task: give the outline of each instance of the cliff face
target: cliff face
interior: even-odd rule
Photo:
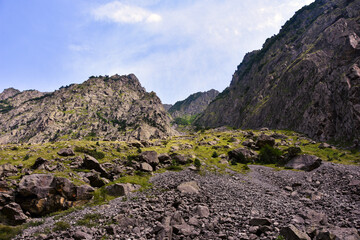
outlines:
[[[189,97],[182,101],[179,101],[174,104],[168,111],[171,115],[173,118],[196,115],[202,113],[210,103],[210,102],[214,100],[219,93],[217,90],[212,89],[206,92],[198,92],[189,96]]]
[[[36,143],[72,139],[94,138],[120,140],[162,138],[176,134],[170,126],[170,121],[159,99],[154,92],[147,93],[134,74],[126,76],[115,75],[111,77],[93,77],[81,84],[73,84],[51,93],[41,93],[37,91],[30,91],[18,92],[3,99],[0,103],[0,143],[12,143],[25,142]]]
[[[215,99],[195,124],[213,127],[224,125],[247,128],[256,128],[265,126],[280,129],[291,129],[305,133],[311,137],[320,140],[352,141],[359,136],[360,128],[360,0],[318,0],[311,4],[301,9],[284,25],[279,33],[266,41],[261,50],[255,51],[246,55],[234,74],[230,86]]]

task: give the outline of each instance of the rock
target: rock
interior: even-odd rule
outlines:
[[[255,142],[251,139],[249,139],[245,141],[241,144],[244,146],[248,146],[246,147],[252,148],[255,144]]]
[[[147,172],[152,172],[153,170],[152,166],[150,164],[146,163],[141,163],[140,166],[140,170]]]
[[[171,157],[167,154],[160,154],[158,157],[160,163],[165,164],[170,164],[171,162]]]
[[[270,220],[269,220],[265,218],[251,218],[249,224],[252,226],[270,226],[271,224]]]
[[[31,169],[35,170],[39,168],[41,166],[49,162],[48,161],[48,160],[45,159],[41,157],[40,157],[38,158],[37,158],[35,162],[31,167]]]
[[[323,149],[327,148],[331,148],[331,145],[327,143],[321,143],[318,147],[318,148]]]
[[[200,189],[196,181],[192,181],[188,182],[185,182],[180,184],[177,188],[181,193],[194,194],[195,194],[199,193]]]
[[[91,240],[93,239],[92,235],[89,234],[84,232],[81,230],[75,230],[77,231],[73,234],[73,238],[76,240]]]
[[[360,237],[358,231],[354,228],[344,228],[337,227],[321,231],[317,234],[316,239],[317,240],[360,240]]]
[[[176,154],[172,154],[171,157],[171,158],[177,162],[178,164],[182,164],[183,165],[188,163],[187,159],[184,155],[178,154],[174,153]]]
[[[75,156],[75,155],[74,151],[70,148],[64,148],[60,150],[59,150],[57,154],[61,156],[67,157],[68,156]]]
[[[93,189],[91,186],[86,185],[82,185],[78,187],[77,188],[76,192],[77,198],[75,199],[80,200],[89,200],[93,198],[94,187]]]
[[[6,223],[12,225],[19,225],[25,223],[28,218],[23,212],[19,204],[12,202],[3,207],[0,212],[4,218]]]
[[[203,206],[199,205],[198,207],[197,205],[196,212],[199,217],[205,218],[209,217],[210,213],[208,208],[207,206]]]
[[[54,180],[51,185],[59,194],[68,200],[75,201],[77,196],[77,187],[69,180],[65,178],[57,177],[58,178],[54,178]]]
[[[255,144],[258,148],[262,148],[263,146],[268,145],[272,147],[275,145],[275,139],[272,137],[265,134],[260,134],[262,135],[259,135]]]
[[[52,188],[52,186],[51,185],[55,177],[51,174],[33,174],[31,175],[27,175],[22,178],[19,184],[17,191],[21,197],[35,197],[39,199],[42,198],[46,198]]]
[[[5,181],[0,181],[0,193],[5,192],[11,191],[10,190],[10,188],[7,182]]]
[[[107,172],[94,157],[90,156],[85,154],[82,166],[83,168],[91,170],[94,170],[100,173],[101,175],[101,177],[110,178],[110,176]]]
[[[91,186],[94,187],[98,187],[98,188],[103,186],[107,184],[106,183],[100,176],[99,173],[95,172],[91,172],[93,173],[88,173],[87,172],[86,177],[89,181]]]
[[[284,240],[311,240],[311,239],[306,233],[302,232],[295,227],[295,226],[290,224],[288,227],[285,227],[281,229],[280,234],[281,235],[286,239]]]
[[[228,152],[229,159],[238,163],[242,163],[245,164],[254,162],[255,157],[256,159],[256,154],[251,151],[251,150],[244,148],[238,148],[234,150]]]
[[[0,166],[0,177],[3,176],[10,176],[16,174],[18,171],[18,169],[14,166],[8,163],[7,164],[1,165]]]
[[[142,161],[145,162],[149,164],[154,168],[156,168],[156,167],[159,163],[158,155],[156,151],[145,151],[141,153],[139,157],[141,162]]]
[[[285,166],[286,168],[299,169],[297,170],[311,171],[317,168],[321,165],[322,160],[319,158],[315,156],[311,155],[300,155],[291,159]]]
[[[107,187],[106,188],[106,189],[109,195],[118,197],[119,196],[125,196],[129,194],[130,192],[138,190],[141,186],[133,184],[127,183],[125,184],[118,183],[111,185]]]

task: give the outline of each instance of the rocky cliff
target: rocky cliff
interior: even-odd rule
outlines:
[[[43,93],[33,90],[20,92],[15,90],[5,90],[0,96],[0,143],[12,143],[25,142],[36,143],[72,139],[82,139],[87,138],[120,140],[160,138],[172,135],[176,132],[170,128],[170,121],[159,99],[154,92],[147,93],[134,74],[126,76],[115,75],[111,77],[93,77],[81,84],[73,84],[50,93]]]
[[[210,102],[214,100],[219,93],[217,90],[212,89],[206,92],[198,92],[189,96],[189,97],[182,101],[179,101],[174,104],[168,111],[172,116],[174,118],[187,116],[191,116],[202,113],[210,103]]]
[[[234,73],[230,86],[215,99],[195,124],[213,127],[223,125],[247,128],[268,127],[282,129],[291,129],[305,133],[313,138],[321,140],[335,140],[344,142],[351,141],[358,137],[360,133],[360,10],[360,0],[317,0],[313,3],[299,10],[282,28],[278,34],[268,39],[264,44],[262,49],[247,54],[242,62]]]

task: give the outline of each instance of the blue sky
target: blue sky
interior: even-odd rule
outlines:
[[[205,91],[213,88],[221,91],[230,84],[232,75],[246,52],[259,49],[267,38],[277,33],[282,25],[302,6],[309,4],[314,0],[159,0],[0,0],[0,91],[11,86],[20,90],[35,89],[42,91],[53,91],[63,86],[73,83],[80,83],[86,80],[92,75],[135,74],[147,91],[155,91],[164,103],[174,103],[197,91]]]

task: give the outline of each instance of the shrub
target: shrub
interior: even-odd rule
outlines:
[[[199,159],[196,158],[194,161],[194,165],[198,171],[199,171],[201,167],[201,163]]]
[[[57,222],[55,224],[55,228],[54,226],[53,231],[64,231],[70,228],[70,224],[66,222],[62,221]]]
[[[217,158],[219,156],[217,152],[215,150],[212,155],[213,158]]]
[[[22,226],[15,226],[17,227],[8,226],[0,224],[0,240],[9,240],[13,238],[17,235],[21,233],[22,231]]]
[[[281,150],[274,148],[268,145],[264,145],[260,150],[259,157],[259,161],[260,163],[269,164],[278,163],[280,159],[282,154]]]

